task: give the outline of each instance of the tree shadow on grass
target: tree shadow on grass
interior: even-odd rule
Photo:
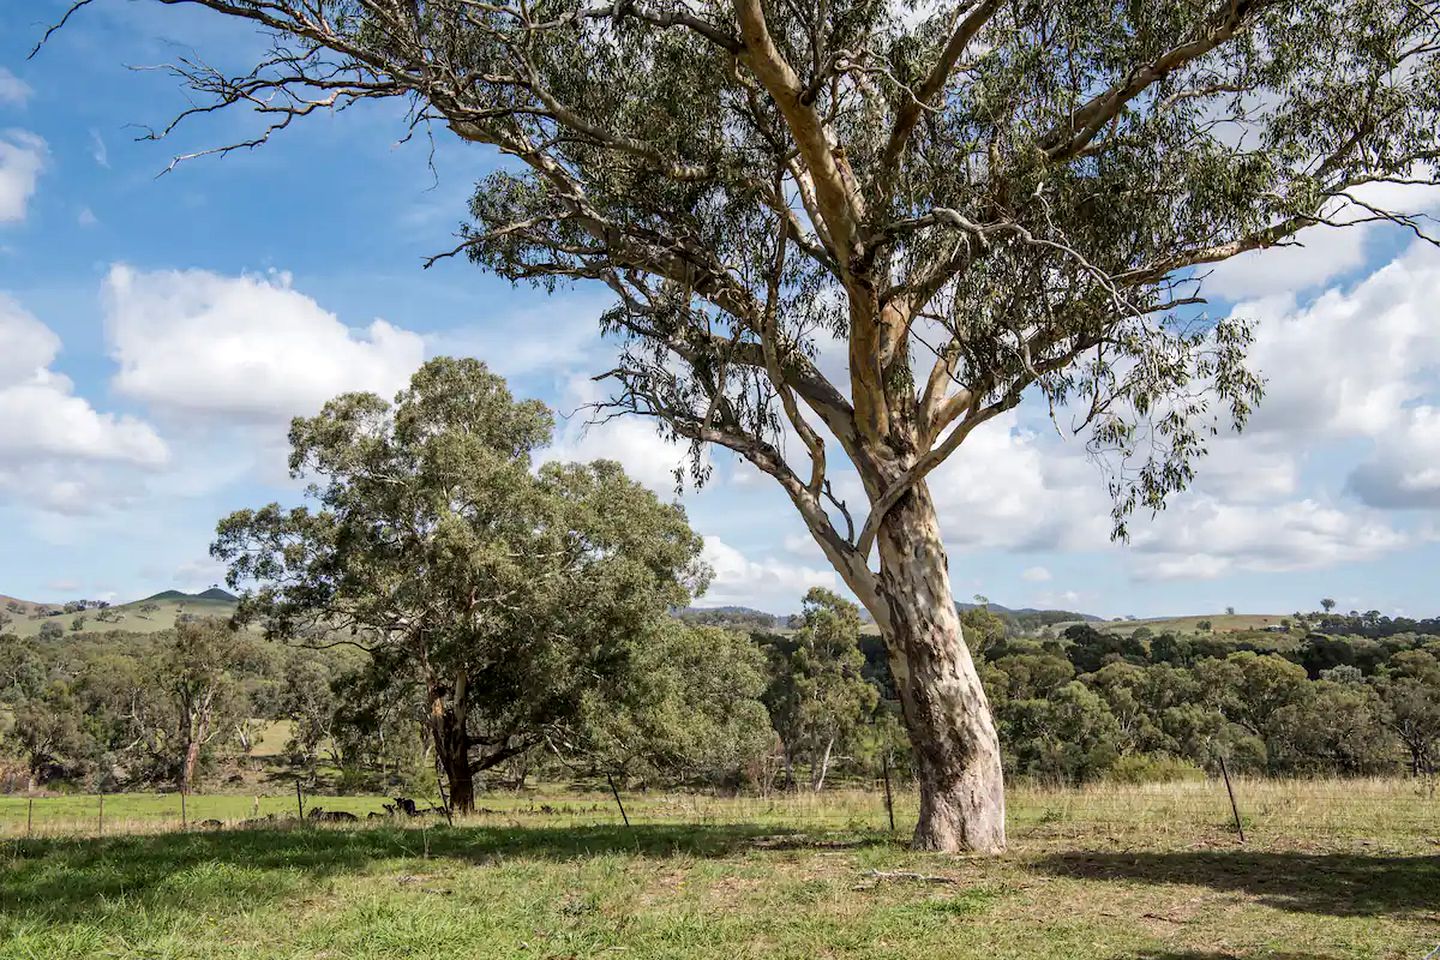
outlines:
[[[59,923],[86,921],[88,912],[121,909],[180,909],[221,913],[246,910],[316,888],[319,883],[339,876],[369,872],[388,862],[411,870],[416,859],[474,865],[522,860],[566,862],[613,854],[649,859],[726,857],[764,848],[769,831],[753,825],[584,825],[561,827],[435,826],[425,829],[390,826],[350,829],[318,829],[306,826],[100,838],[19,840],[0,843],[0,921],[23,919]],[[894,844],[889,834],[785,834],[794,846],[832,846],[838,843],[856,847]]]
[[[1427,914],[1440,910],[1440,856],[1370,856],[1359,854],[1239,851],[1109,852],[1066,852],[1045,857],[1031,864],[1029,868],[1054,875],[1099,880],[1199,886],[1246,895],[1265,905],[1282,910],[1345,917]]]

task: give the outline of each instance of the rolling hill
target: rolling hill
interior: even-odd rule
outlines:
[[[1283,621],[1292,619],[1293,614],[1225,614],[1221,613],[1106,622],[1095,626],[1102,631],[1120,634],[1127,634],[1142,626],[1147,627],[1155,633],[1170,631],[1180,633],[1199,633],[1198,623],[1209,620],[1213,633],[1223,633],[1262,629],[1268,626],[1280,625]]]
[[[151,633],[171,628],[182,613],[203,617],[228,617],[234,610],[238,598],[217,587],[190,595],[173,589],[129,603],[113,605],[104,612],[108,619],[100,620],[101,610],[93,609],[85,611],[84,632],[100,632],[119,630],[135,633]],[[75,615],[62,613],[54,616],[32,616],[37,611],[43,609],[60,609],[64,603],[46,604],[0,595],[0,609],[14,619],[7,631],[22,637],[37,636],[43,623],[54,622],[70,633]],[[11,609],[12,602],[19,609]]]

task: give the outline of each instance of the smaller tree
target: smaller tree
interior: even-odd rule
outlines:
[[[872,713],[878,698],[877,689],[863,677],[864,658],[859,646],[859,607],[828,590],[816,587],[805,594],[801,625],[792,642],[776,649],[772,664],[772,680],[766,694],[766,704],[785,749],[793,783],[793,765],[798,761],[809,762],[811,790],[818,792],[822,788],[838,746],[841,750]]]
[[[72,632],[81,632],[85,626],[87,618],[85,614],[77,614],[73,619],[71,625]]]
[[[52,620],[48,620],[39,627],[38,636],[43,640],[54,640],[63,637],[65,631],[60,624]]]
[[[1337,604],[1336,599],[1325,597],[1327,598],[1322,598],[1320,602],[1323,609],[1327,614],[1333,611]]]
[[[960,615],[964,639],[973,656],[978,659],[985,659],[994,655],[996,650],[1003,645],[1007,633],[1005,621],[989,609],[986,604],[963,611]],[[984,598],[977,597],[977,601]]]
[[[230,718],[244,712],[245,702],[239,695],[233,673],[249,655],[246,636],[221,620],[210,618],[177,625],[173,640],[161,653],[156,677],[159,688],[167,698],[166,706],[171,717],[177,768],[177,786],[184,793],[192,791],[203,750],[211,741],[233,729]]]
[[[22,700],[14,708],[13,737],[26,766],[27,774],[27,792],[34,790],[47,767],[68,760],[73,761],[86,750],[87,742],[82,720],[82,712],[69,684],[56,679],[36,695]]]
[[[313,779],[322,749],[328,742],[334,751],[338,746],[335,731],[339,703],[334,689],[335,671],[331,662],[323,657],[301,653],[290,658],[284,668],[278,706],[290,721],[291,737],[287,746]],[[338,763],[341,759],[338,753],[332,756]]]
[[[763,657],[746,635],[714,627],[692,627],[670,620],[633,639],[626,656],[630,666],[586,693],[578,738],[568,746],[571,758],[605,774],[613,786],[635,776],[695,777],[716,784],[738,787],[741,770],[767,750],[771,735],[768,715],[759,698],[766,686]]]
[[[1424,650],[1412,650],[1400,653],[1391,659],[1389,672],[1375,683],[1381,701],[1384,722],[1408,754],[1408,766],[1414,776],[1435,772],[1440,763],[1440,658]]]
[[[159,605],[153,602],[146,602],[140,606],[140,614],[148,618],[160,610]]]
[[[290,429],[292,474],[314,480],[307,492],[319,509],[269,507],[238,512],[221,521],[212,555],[230,564],[228,584],[244,589],[237,617],[259,619],[269,636],[301,644],[350,643],[369,654],[372,688],[421,707],[456,810],[467,812],[474,807],[475,776],[547,742],[573,739],[582,700],[625,662],[626,645],[705,585],[700,542],[679,507],[662,503],[610,461],[532,467],[532,452],[549,442],[553,416],[539,401],[515,401],[503,380],[477,361],[439,358],[425,364],[392,403],[372,394],[347,394],[330,401],[314,418],[297,418]]]

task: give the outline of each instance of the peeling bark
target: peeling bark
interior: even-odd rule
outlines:
[[[921,796],[914,845],[920,849],[954,852],[999,853],[1006,847],[1003,774],[998,739],[986,697],[963,636],[950,585],[947,560],[929,490],[921,482],[894,506],[879,529],[880,599],[887,615],[880,624],[914,752]]]

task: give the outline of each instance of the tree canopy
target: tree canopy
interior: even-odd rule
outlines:
[[[563,734],[577,721],[588,689],[632,665],[628,655],[635,638],[648,636],[669,608],[684,606],[705,581],[700,546],[680,507],[663,504],[611,462],[533,465],[531,453],[549,439],[550,413],[538,402],[513,400],[503,381],[478,361],[439,359],[424,364],[392,404],[372,394],[348,394],[329,402],[317,417],[296,419],[291,430],[291,471],[313,479],[306,491],[318,508],[241,510],[222,521],[212,553],[230,565],[228,583],[244,590],[236,618],[261,622],[268,636],[317,644],[348,643],[367,651],[376,683],[416,694],[430,720],[436,748],[462,810],[473,802],[472,775]]]

